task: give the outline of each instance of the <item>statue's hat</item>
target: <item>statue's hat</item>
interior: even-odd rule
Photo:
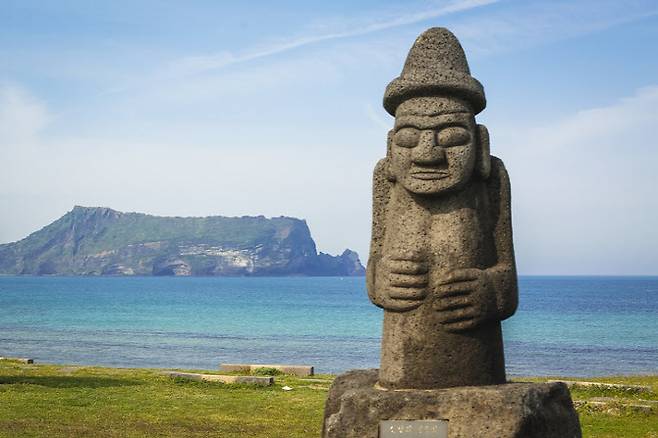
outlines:
[[[393,115],[399,104],[405,100],[412,97],[440,95],[453,95],[463,98],[471,104],[476,115],[485,108],[486,102],[483,86],[474,78],[470,74],[470,70],[463,49],[455,36],[448,29],[436,27],[427,30],[418,37],[410,50],[401,74],[388,85],[385,92],[383,104],[386,111]]]

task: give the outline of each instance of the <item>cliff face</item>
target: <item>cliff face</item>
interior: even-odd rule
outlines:
[[[195,275],[222,276],[261,276],[306,275],[345,276],[364,275],[364,269],[354,251],[346,250],[341,256],[332,256],[322,253],[318,254],[306,222],[295,218],[283,217],[269,219],[264,217],[207,217],[201,218],[159,217],[136,213],[123,213],[107,208],[76,207],[58,220],[18,242],[0,245],[0,274],[61,275]]]

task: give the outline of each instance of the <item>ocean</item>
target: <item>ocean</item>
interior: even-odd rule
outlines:
[[[336,373],[355,368],[378,367],[382,312],[367,300],[364,278],[308,277],[267,278],[163,277],[0,277],[0,356],[30,357],[39,362],[114,366],[213,369],[220,363],[286,363],[314,365],[318,373]],[[658,373],[658,277],[520,277],[520,305],[517,314],[503,323],[507,372],[513,376],[543,375],[582,376]]]

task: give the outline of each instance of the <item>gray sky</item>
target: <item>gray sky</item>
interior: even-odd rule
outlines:
[[[214,2],[93,2],[8,2],[0,21],[0,242],[16,241],[63,215],[75,205],[102,206],[161,215],[288,215],[307,219],[320,250],[336,254],[349,246],[366,259],[370,235],[371,172],[376,161],[384,155],[386,132],[393,122],[380,105],[384,88],[400,71],[407,52],[417,35],[430,26],[446,26],[455,32],[465,47],[473,75],[484,84],[489,106],[478,118],[492,133],[492,152],[504,160],[512,178],[514,231],[518,265],[521,274],[658,274],[657,187],[658,65],[658,5],[652,1],[381,1],[357,2],[255,2],[243,5]]]

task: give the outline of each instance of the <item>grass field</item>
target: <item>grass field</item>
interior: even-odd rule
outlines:
[[[325,397],[333,376],[322,375],[306,380],[288,376],[276,376],[276,385],[269,387],[254,387],[189,381],[169,377],[154,369],[129,369],[52,365],[30,365],[0,360],[0,437],[142,437],[147,436],[170,437],[279,437],[284,438],[319,437]],[[658,438],[658,376],[637,376],[586,380],[653,386],[653,393],[636,393],[617,390],[572,390],[574,400],[598,401],[599,405],[585,403],[578,408],[585,437],[608,438]],[[281,390],[286,385],[292,387],[291,391]]]

